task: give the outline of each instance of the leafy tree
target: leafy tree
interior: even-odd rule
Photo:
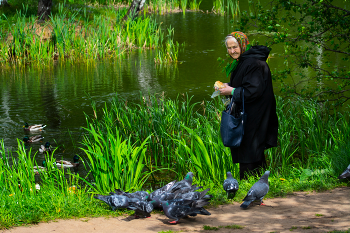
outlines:
[[[284,66],[273,72],[273,77],[282,83],[282,91],[289,95],[297,95],[307,98],[315,98],[320,102],[328,100],[334,101],[338,104],[342,104],[350,98],[350,71],[346,64],[349,59],[350,53],[350,11],[345,8],[344,5],[337,5],[331,0],[272,0],[267,4],[263,4],[256,0],[250,0],[250,10],[242,13],[240,18],[237,22],[240,31],[256,30],[258,34],[264,35],[266,39],[266,45],[270,47],[277,45],[283,45],[285,53],[278,56],[285,59]]]

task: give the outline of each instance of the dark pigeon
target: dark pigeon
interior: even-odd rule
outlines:
[[[137,191],[133,193],[125,192],[119,189],[115,189],[115,191],[113,192],[108,193],[111,195],[121,195],[125,196],[129,198],[136,198],[140,200],[142,200],[144,201],[148,199],[150,194],[148,192],[144,191]]]
[[[162,195],[162,194],[170,191],[173,186],[176,182],[176,180],[175,180],[160,188],[151,193],[150,192],[149,199],[150,200],[152,201],[154,198],[154,197]]]
[[[177,195],[177,193],[168,193],[166,192],[162,194],[157,196],[153,197],[153,200],[149,202],[154,206],[154,208],[158,209],[162,209],[161,202],[163,201],[167,201],[175,199]]]
[[[150,213],[151,213],[153,209],[153,205],[150,203],[146,201],[141,200],[137,198],[130,198],[128,199],[129,205],[127,208],[131,210],[135,210],[135,218],[138,218],[139,216],[146,217],[150,217]]]
[[[191,191],[192,191],[198,187],[195,186],[194,188],[192,185],[193,178],[193,174],[192,172],[188,172],[183,180],[175,183],[172,187],[170,191],[170,192],[174,192],[180,190],[181,193],[185,193]]]
[[[234,196],[235,194],[239,188],[239,185],[237,180],[233,178],[231,172],[227,172],[227,180],[226,178],[223,184],[223,187],[227,194],[227,198],[229,198],[230,194],[232,193]]]
[[[269,189],[268,179],[270,172],[271,171],[266,171],[262,177],[254,184],[248,192],[246,196],[243,200],[244,201],[241,205],[240,207],[244,209],[248,208],[248,207],[252,201],[259,200],[262,205],[262,201],[265,195],[268,193]]]
[[[111,207],[113,211],[120,208],[127,208],[129,205],[128,197],[120,195],[105,195],[107,196],[101,195],[97,195],[93,197],[95,198],[103,201]]]
[[[206,199],[210,199],[213,197],[210,195],[206,195],[206,194],[209,190],[209,188],[201,192],[193,192],[183,193],[185,194],[180,193],[175,197],[177,198],[187,200],[193,200]]]
[[[163,210],[165,215],[169,218],[175,220],[170,222],[170,223],[177,224],[180,219],[185,217],[189,215],[194,216],[198,214],[207,215],[212,215],[208,211],[203,208],[202,204],[206,204],[204,202],[199,204],[197,201],[193,200],[175,200],[171,201],[162,201]]]
[[[340,175],[339,175],[338,179],[342,179],[349,178],[350,176],[350,164],[345,171]]]

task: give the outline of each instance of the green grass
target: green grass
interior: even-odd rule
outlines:
[[[49,65],[55,60],[74,62],[76,60],[81,60],[87,62],[91,62],[108,57],[117,57],[131,50],[138,49],[156,49],[162,63],[177,62],[178,58],[179,44],[173,41],[174,29],[171,28],[163,30],[153,17],[148,15],[142,15],[133,21],[129,20],[122,23],[121,18],[125,14],[127,9],[123,8],[107,8],[102,12],[94,14],[88,13],[85,7],[78,8],[74,11],[63,4],[58,4],[55,14],[51,15],[49,20],[44,24],[39,25],[36,21],[36,16],[29,13],[28,7],[19,10],[9,18],[5,15],[0,16],[0,23],[1,27],[0,36],[0,64],[5,66],[14,63],[18,65],[22,65],[30,63],[45,64]],[[165,30],[168,30],[168,36],[165,35]]]
[[[211,230],[216,231],[220,229],[220,228],[231,229],[242,229],[245,227],[238,225],[234,224],[230,224],[232,225],[220,226],[216,227],[207,225],[204,225],[203,228],[205,230]]]
[[[195,103],[186,95],[180,95],[175,99],[170,99],[162,95],[140,95],[140,101],[131,103],[116,96],[98,110],[92,102],[94,115],[86,116],[87,123],[84,129],[84,139],[76,144],[86,153],[81,162],[89,174],[85,178],[68,170],[58,169],[54,166],[53,155],[46,155],[47,170],[35,174],[33,168],[37,163],[37,154],[24,148],[23,142],[18,141],[18,150],[15,154],[6,150],[3,142],[0,143],[0,223],[1,229],[24,224],[33,224],[58,218],[89,217],[112,214],[116,216],[126,212],[120,211],[112,213],[107,205],[93,198],[93,194],[106,194],[116,188],[121,188],[126,191],[145,190],[149,191],[174,179],[181,180],[189,170],[195,173],[194,183],[210,188],[209,194],[213,195],[211,202],[213,206],[242,200],[250,188],[260,177],[251,176],[246,180],[239,180],[240,188],[233,199],[227,199],[222,186],[226,171],[230,171],[238,179],[238,165],[232,164],[229,149],[222,145],[219,132],[222,103],[220,99]],[[277,103],[280,128],[279,146],[266,152],[268,165],[271,172],[269,179],[270,190],[266,197],[270,198],[301,190],[324,190],[350,184],[345,181],[338,181],[337,176],[350,163],[349,150],[350,146],[349,133],[349,113],[328,112],[328,108],[322,108],[315,102],[286,100],[278,99]],[[36,182],[40,184],[41,190],[35,190]]]

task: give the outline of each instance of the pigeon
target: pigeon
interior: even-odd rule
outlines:
[[[121,195],[117,195],[116,194],[112,195],[97,195],[93,197],[95,198],[103,201],[111,207],[113,211],[120,208],[127,208],[129,205],[129,198],[125,196]]]
[[[129,205],[126,209],[135,210],[135,218],[139,218],[139,216],[148,217],[150,217],[150,214],[153,210],[153,205],[150,203],[146,201],[141,200],[137,198],[130,198],[128,199]]]
[[[173,186],[176,182],[176,180],[173,181],[162,187],[149,194],[149,200],[153,201],[155,197],[158,196],[162,195],[162,194],[167,192],[170,191]]]
[[[232,192],[234,196],[235,194],[239,188],[239,185],[237,180],[233,178],[231,172],[227,172],[227,179],[224,181],[223,186],[223,187],[227,194],[227,198],[229,198],[229,196]]]
[[[212,195],[206,195],[206,193],[211,189],[209,188],[201,192],[193,192],[183,193],[185,194],[180,193],[175,197],[178,198],[186,200],[192,200],[207,199],[211,199],[212,197]]]
[[[111,207],[113,211],[120,208],[126,208],[130,210],[135,210],[135,218],[137,218],[140,216],[150,217],[150,213],[151,213],[153,209],[153,205],[146,201],[141,200],[137,198],[130,198],[126,196],[122,195],[119,195],[115,193],[111,195],[97,195],[93,197],[95,198],[103,201]]]
[[[350,164],[345,171],[340,175],[339,175],[338,179],[344,179],[350,177]]]
[[[180,219],[185,217],[189,215],[194,216],[197,214],[208,215],[212,215],[208,211],[203,208],[204,205],[208,204],[208,202],[204,202],[198,203],[198,201],[194,200],[184,200],[178,199],[180,200],[166,201],[162,201],[161,203],[163,207],[164,214],[169,218],[175,220],[168,223],[177,224]]]
[[[240,207],[244,209],[246,209],[250,204],[252,202],[256,200],[260,200],[261,205],[263,205],[262,202],[263,199],[266,194],[268,193],[269,189],[268,179],[270,172],[271,171],[266,171],[262,177],[254,184],[248,192],[246,196],[243,200],[244,201],[241,205]]]
[[[121,195],[125,196],[129,198],[136,198],[140,200],[145,201],[149,198],[149,193],[145,191],[137,191],[133,193],[125,192],[119,189],[115,189],[115,191],[113,192],[108,193],[111,195]]]
[[[174,200],[176,197],[178,193],[170,193],[164,192],[163,194],[153,197],[151,201],[150,202],[153,206],[154,208],[158,209],[162,209],[161,202],[164,201]]]
[[[175,183],[172,187],[170,191],[170,192],[174,192],[178,190],[181,190],[181,193],[185,193],[192,190],[193,191],[196,187],[196,186],[194,187],[192,186],[193,174],[192,172],[188,172],[183,180]]]

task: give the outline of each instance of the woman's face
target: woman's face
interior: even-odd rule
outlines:
[[[239,58],[241,54],[241,50],[239,45],[233,38],[229,38],[226,43],[227,43],[226,47],[227,47],[228,54],[234,59],[238,59]]]

